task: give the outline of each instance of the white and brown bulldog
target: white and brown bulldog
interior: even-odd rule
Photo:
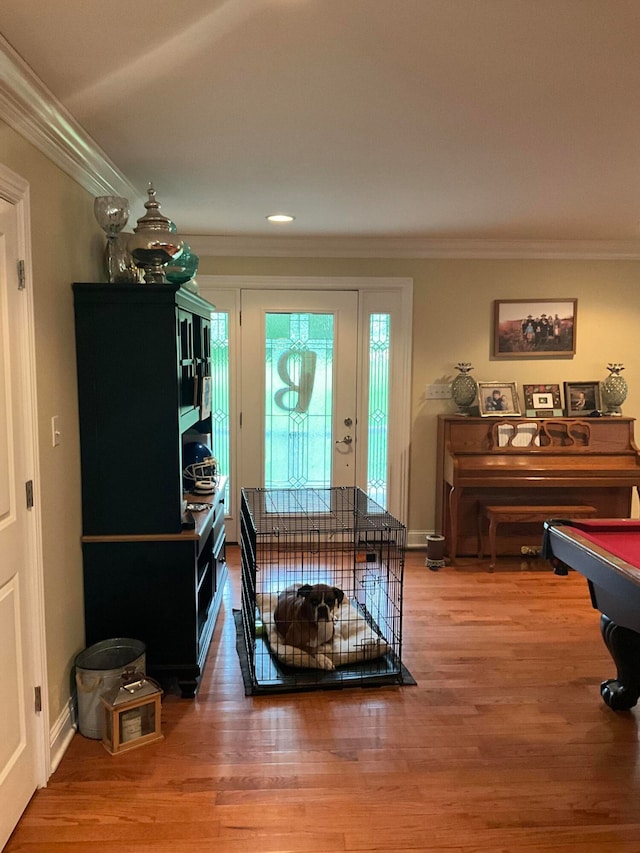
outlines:
[[[274,616],[277,629],[286,644],[299,648],[311,656],[317,658],[317,662],[323,669],[333,669],[333,663],[322,653],[322,648],[333,639],[335,621],[340,607],[344,599],[344,591],[324,584],[306,585],[289,587],[279,594]]]

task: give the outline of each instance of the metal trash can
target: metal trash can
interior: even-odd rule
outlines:
[[[427,556],[425,562],[426,566],[433,571],[436,571],[440,568],[445,566],[444,552],[445,546],[445,537],[438,534],[430,534],[426,536],[427,544]]]
[[[82,735],[89,738],[98,739],[102,737],[102,718],[100,702],[101,696],[107,691],[118,684],[124,671],[132,668],[144,674],[146,663],[146,645],[141,641],[128,638],[116,638],[98,642],[79,653],[75,659],[75,676],[77,691],[79,728]]]

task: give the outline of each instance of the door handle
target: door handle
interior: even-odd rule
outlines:
[[[343,439],[339,440],[336,440],[335,444],[344,444],[349,445],[351,444],[353,440],[351,436],[350,435],[346,435]]]

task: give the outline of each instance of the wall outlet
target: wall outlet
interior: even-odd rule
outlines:
[[[451,386],[447,383],[435,383],[437,384],[426,385],[425,392],[425,396],[427,400],[446,399],[451,399]]]

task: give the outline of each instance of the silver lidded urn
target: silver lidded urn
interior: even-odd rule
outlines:
[[[452,398],[457,407],[457,413],[460,415],[469,416],[477,394],[477,384],[474,378],[469,374],[473,367],[470,363],[458,363],[455,368],[460,372],[451,383],[451,392]]]
[[[146,212],[138,221],[134,233],[129,239],[127,247],[137,266],[144,270],[144,280],[148,283],[163,283],[167,281],[164,268],[168,263],[180,257],[183,250],[183,240],[172,229],[173,223],[166,217],[160,213],[160,205],[156,198],[156,191],[150,182],[148,190],[148,200],[145,204]]]
[[[620,375],[624,368],[623,364],[617,363],[609,363],[607,366],[609,373],[608,377],[603,381],[601,388],[602,398],[605,405],[605,414],[609,416],[621,416],[621,406],[625,402],[628,392],[628,386],[625,379]]]

